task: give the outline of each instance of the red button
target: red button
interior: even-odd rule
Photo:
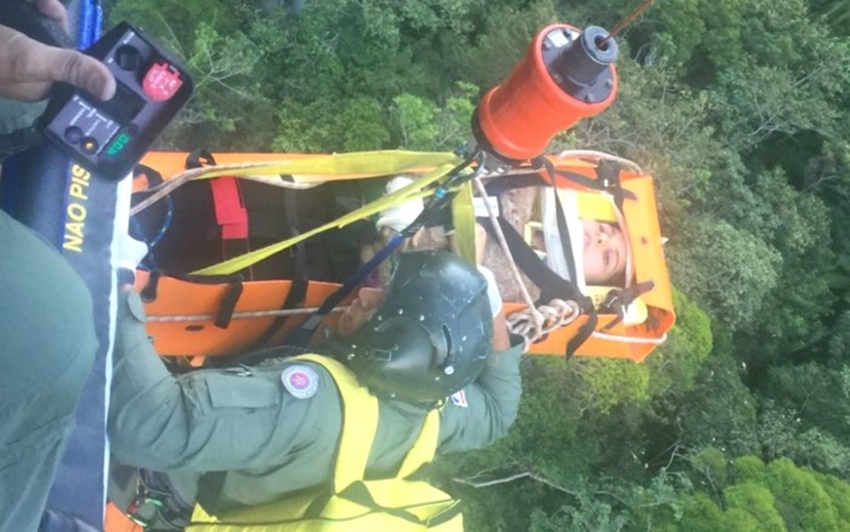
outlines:
[[[155,101],[165,101],[174,96],[183,84],[180,72],[173,66],[166,62],[155,63],[146,74],[143,81],[143,90],[148,97]]]

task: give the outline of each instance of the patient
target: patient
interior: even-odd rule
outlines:
[[[582,260],[585,278],[586,282],[591,285],[625,286],[625,274],[629,250],[626,240],[626,236],[618,225],[591,219],[584,218],[580,220],[583,228],[583,253]]]

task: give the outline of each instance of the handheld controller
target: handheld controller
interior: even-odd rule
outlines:
[[[107,102],[102,102],[82,91],[65,84],[57,85],[40,123],[43,134],[55,145],[97,175],[116,180],[127,175],[160,133],[191,97],[195,85],[186,70],[166,54],[140,31],[122,22],[84,52],[98,59],[107,66],[115,77],[117,86],[115,96]]]

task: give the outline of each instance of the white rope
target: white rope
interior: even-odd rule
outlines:
[[[500,246],[506,257],[513,277],[519,288],[523,299],[526,304],[530,319],[534,326],[534,330],[538,331],[543,328],[544,318],[542,314],[536,310],[534,303],[522,279],[521,275],[513,258],[497,218],[495,211],[489,201],[486,201],[487,193],[483,183],[480,178],[476,177],[473,181],[476,191],[484,200],[483,202]]]
[[[253,311],[239,312],[233,313],[231,319],[256,319],[272,317],[311,314],[318,310],[318,307],[304,307],[306,308],[279,310]],[[162,323],[185,322],[210,321],[217,319],[217,315],[212,314],[200,314],[196,315],[149,315],[146,322],[158,322]],[[340,312],[345,311],[349,307],[336,307],[330,312]]]
[[[258,167],[267,166],[271,163],[241,163],[235,164],[221,165],[189,169],[153,187],[149,187],[147,191],[154,193],[131,208],[130,214],[134,215],[146,209],[195,177],[212,171],[231,170],[241,170]],[[319,185],[320,183],[306,185],[287,182],[276,176],[263,176],[251,175],[244,178],[280,187],[301,189]]]
[[[598,332],[592,332],[592,337],[610,341],[626,343],[649,344],[661,344],[666,340],[667,336],[666,333],[659,338],[650,338],[626,336],[621,336]]]

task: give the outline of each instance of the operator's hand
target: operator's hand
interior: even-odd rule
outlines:
[[[53,82],[66,82],[84,90],[103,100],[109,100],[114,94],[116,85],[114,78],[107,68],[98,61],[77,51],[47,46],[13,29],[0,25],[0,97],[12,98],[27,101],[35,101],[45,98]],[[32,0],[37,8],[47,16],[67,26],[67,12],[59,0]]]

